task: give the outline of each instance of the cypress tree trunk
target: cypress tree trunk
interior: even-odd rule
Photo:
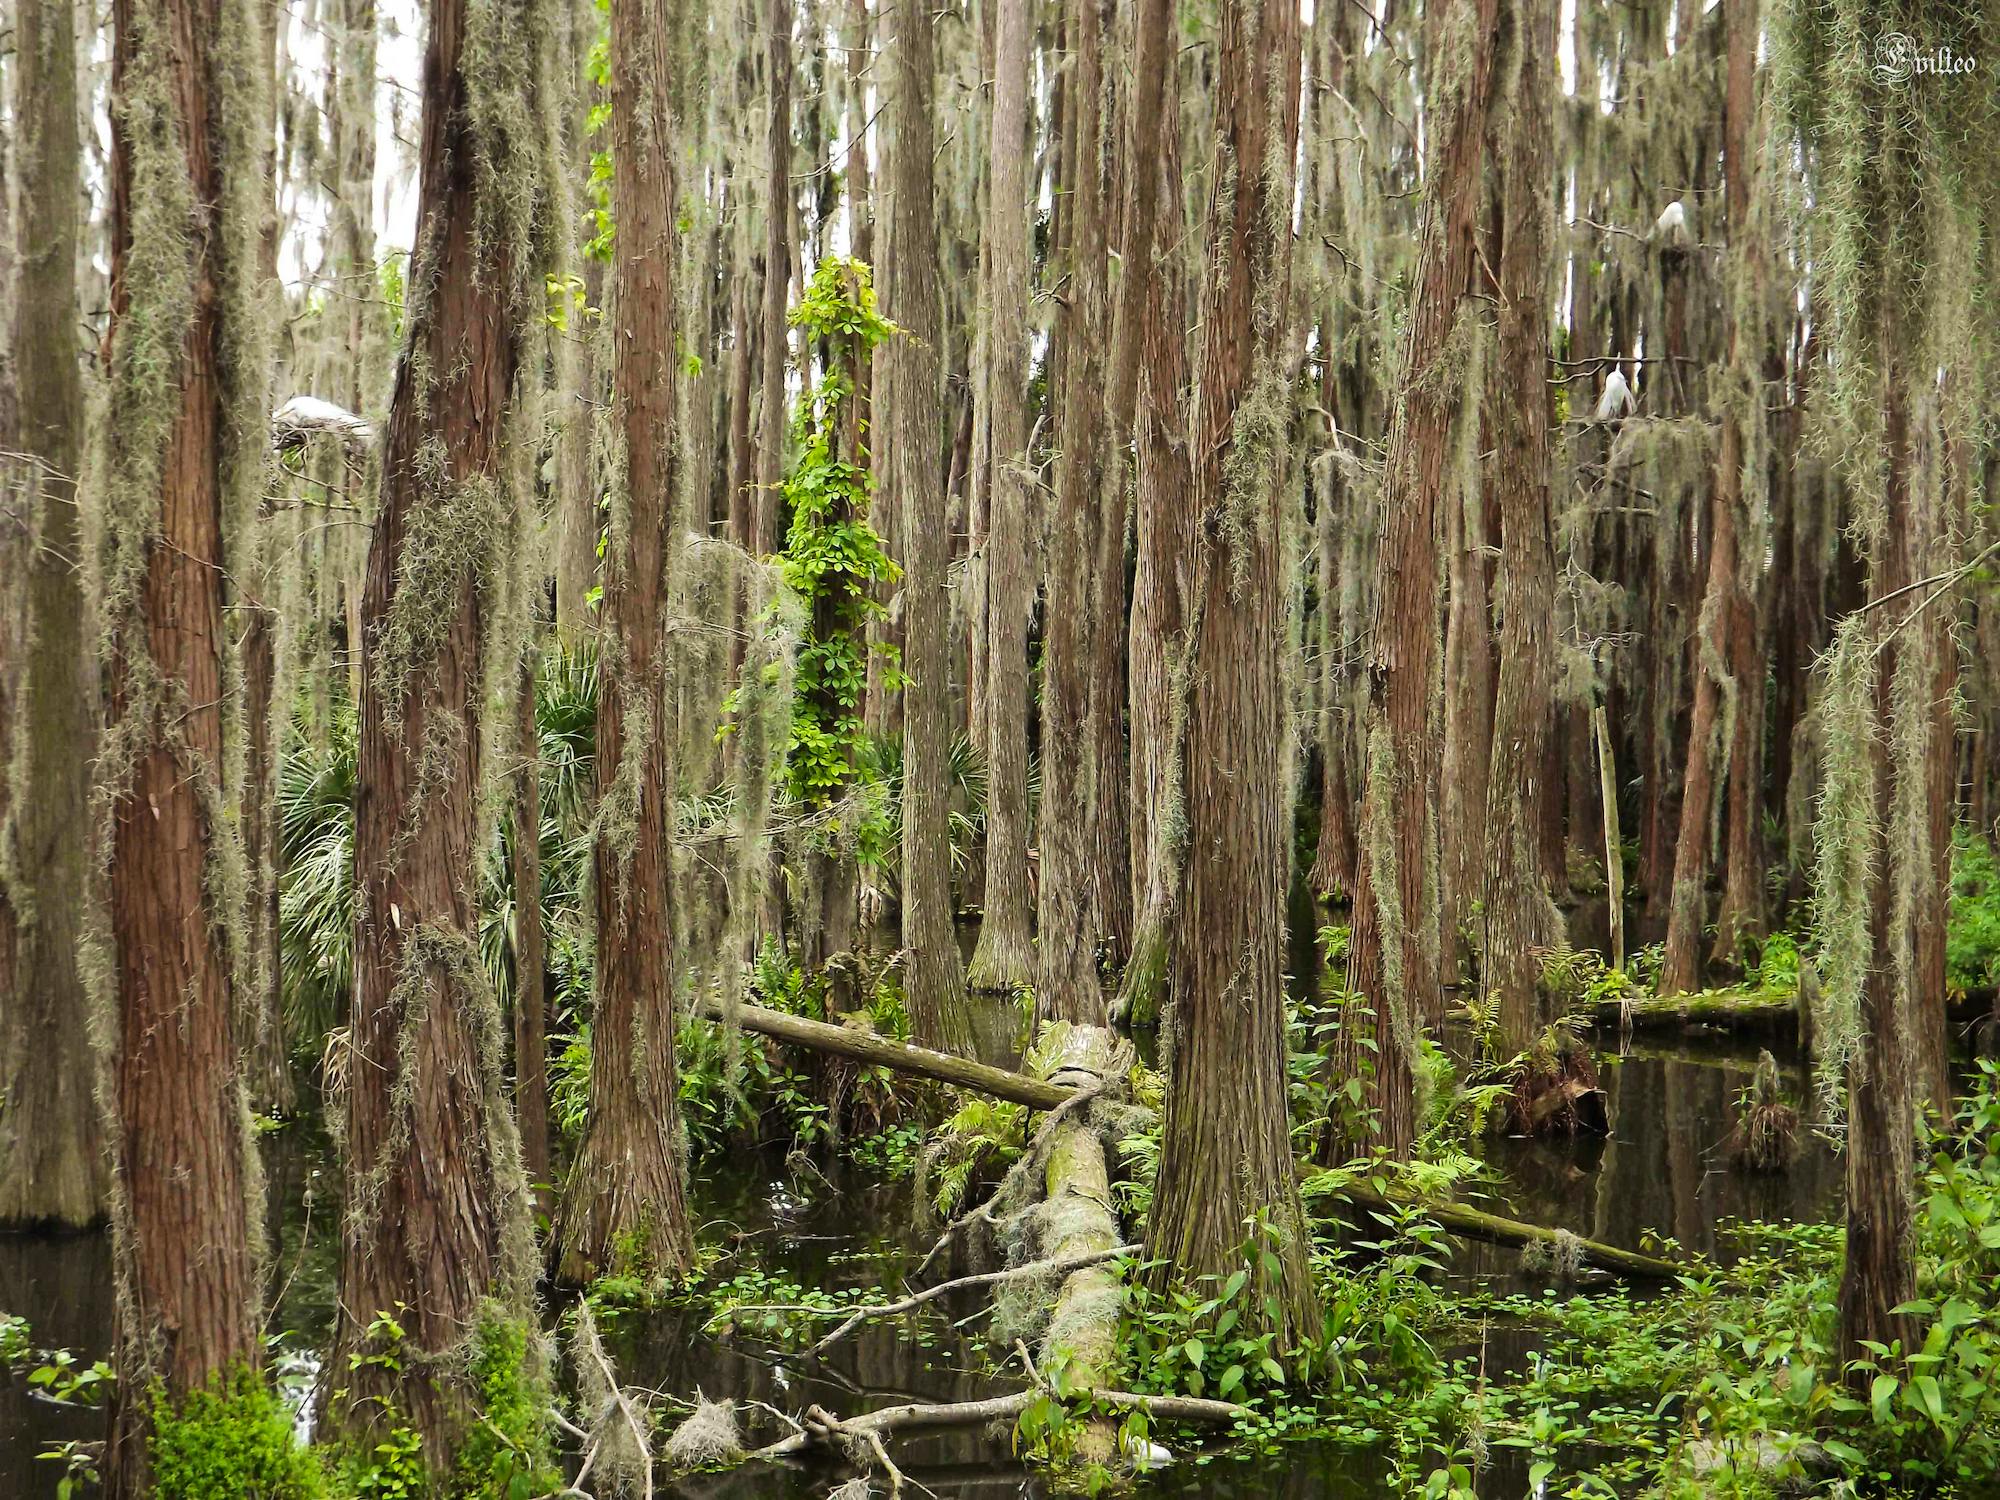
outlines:
[[[1298,124],[1299,12],[1288,0],[1224,0],[1217,28],[1214,178],[1210,218],[1211,291],[1205,312],[1192,425],[1192,504],[1205,521],[1195,540],[1183,766],[1188,826],[1183,904],[1173,943],[1176,1035],[1148,1248],[1155,1284],[1188,1287],[1243,1266],[1246,1222],[1260,1225],[1248,1260],[1257,1316],[1282,1350],[1318,1323],[1306,1232],[1289,1143],[1282,964],[1291,819],[1279,634],[1280,480],[1289,425],[1290,210]]]
[[[1096,755],[1092,721],[1094,629],[1109,622],[1093,618],[1095,546],[1100,523],[1107,302],[1105,283],[1106,212],[1101,185],[1102,24],[1096,0],[1073,0],[1066,14],[1074,58],[1073,86],[1066,97],[1063,220],[1068,285],[1057,311],[1062,360],[1058,402],[1058,478],[1049,528],[1043,651],[1037,1017],[1100,1025],[1106,1012],[1098,974]]]
[[[1499,538],[1489,535],[1488,500],[1476,466],[1455,467],[1441,503],[1446,507],[1447,587],[1443,689],[1439,824],[1440,984],[1456,981],[1460,957],[1472,957],[1474,904],[1480,897],[1487,854],[1488,779],[1493,751],[1495,696],[1493,617],[1489,595],[1487,553]],[[1485,383],[1485,345],[1466,377],[1469,387]],[[1435,1006],[1427,1000],[1420,1009],[1424,1020],[1442,1019],[1441,997]],[[1497,415],[1486,422],[1489,433],[1499,422]]]
[[[760,558],[776,552],[780,544],[778,527],[787,420],[784,395],[784,376],[788,344],[787,299],[792,274],[790,236],[794,200],[789,178],[791,161],[791,68],[793,0],[770,0],[766,17],[769,103],[766,163],[766,228],[761,339],[761,392],[756,495],[750,541],[751,551]]]
[[[23,493],[33,499],[10,554],[4,661],[0,668],[0,1227],[88,1225],[104,1214],[106,1186],[78,945],[89,885],[89,774],[97,738],[82,583],[82,537],[77,504],[85,415],[76,328],[77,183],[80,171],[73,11],[67,0],[22,0],[17,12],[16,84],[19,202],[33,206],[33,234],[21,234],[10,339],[18,394],[16,424],[5,436],[23,452]]]
[[[1548,262],[1552,220],[1551,136],[1557,25],[1555,0],[1514,0],[1509,4],[1511,107],[1495,141],[1505,141],[1495,164],[1504,178],[1496,363],[1488,393],[1497,446],[1496,473],[1502,544],[1495,590],[1500,617],[1499,667],[1486,818],[1484,976],[1498,999],[1503,1057],[1525,1050],[1545,1020],[1538,1003],[1540,954],[1560,934],[1559,916],[1550,897],[1539,841],[1548,804],[1559,792],[1554,725],[1556,583],[1552,531],[1546,371],[1549,327]]]
[[[1700,945],[1707,914],[1707,880],[1715,823],[1718,756],[1730,752],[1739,785],[1731,793],[1748,801],[1749,754],[1733,754],[1744,733],[1761,734],[1762,661],[1745,655],[1754,642],[1739,556],[1739,534],[1746,522],[1742,475],[1746,444],[1744,402],[1727,402],[1714,477],[1707,579],[1697,629],[1695,690],[1660,993],[1692,992],[1702,984]],[[1751,117],[1757,31],[1755,0],[1731,0],[1726,18],[1729,34],[1723,139],[1726,203],[1732,254],[1740,267],[1749,267],[1756,252],[1750,243]],[[1743,323],[1758,324],[1754,309],[1740,306],[1737,297],[1754,295],[1755,275],[1732,278],[1732,296],[1727,302],[1729,364],[1739,373],[1754,368],[1753,334],[1746,334]],[[1735,954],[1734,925],[1751,920],[1746,911],[1719,925],[1717,950]],[[1724,746],[1717,717],[1726,699],[1737,721],[1730,745]],[[1760,683],[1755,691],[1745,679],[1753,666]]]
[[[1158,1015],[1168,982],[1179,891],[1179,859],[1186,834],[1179,761],[1184,724],[1173,708],[1183,691],[1176,678],[1185,668],[1185,595],[1195,523],[1183,402],[1188,373],[1186,280],[1176,251],[1164,246],[1127,258],[1123,274],[1140,282],[1141,306],[1131,309],[1121,285],[1120,316],[1137,321],[1139,342],[1134,445],[1136,465],[1135,561],[1129,635],[1133,871],[1142,884],[1137,928],[1116,1004],[1121,1016],[1138,1023]],[[1153,199],[1176,208],[1182,188],[1175,15],[1167,0],[1146,0],[1139,13],[1134,68],[1129,217],[1135,228],[1142,217],[1140,177],[1151,174]],[[1150,119],[1162,122],[1156,138],[1147,140]]]
[[[1436,578],[1439,498],[1446,492],[1456,424],[1476,419],[1463,402],[1472,313],[1466,306],[1482,195],[1483,141],[1493,59],[1486,41],[1497,22],[1497,0],[1448,0],[1441,12],[1431,137],[1436,149],[1424,187],[1424,209],[1400,391],[1391,425],[1384,483],[1387,515],[1366,714],[1366,768],[1347,989],[1367,997],[1375,1010],[1372,1098],[1383,1146],[1398,1156],[1408,1151],[1414,1135],[1411,1063],[1419,1019],[1434,1005],[1438,983],[1433,840],[1427,828],[1439,601]]]
[[[346,1123],[347,1197],[339,1268],[335,1363],[370,1351],[370,1321],[394,1313],[406,1333],[395,1365],[364,1360],[351,1371],[334,1423],[368,1430],[388,1404],[424,1441],[433,1467],[447,1466],[473,1423],[468,1343],[483,1316],[522,1317],[532,1295],[533,1250],[519,1140],[506,1090],[500,1016],[479,962],[476,861],[482,835],[483,713],[492,682],[486,654],[500,601],[500,574],[515,542],[505,423],[517,396],[523,327],[545,307],[537,240],[549,210],[537,9],[525,0],[438,0],[431,10],[423,76],[418,242],[412,254],[402,350],[389,411],[382,488],[368,555],[355,817],[356,976]]]
[[[612,10],[612,138],[615,223],[613,403],[623,447],[624,494],[615,495],[607,563],[596,745],[599,809],[594,852],[597,952],[589,1124],[566,1187],[557,1260],[561,1279],[580,1284],[606,1272],[645,1275],[685,1273],[693,1259],[692,1227],[687,1213],[675,1051],[670,854],[673,782],[667,760],[665,598],[679,476],[675,282],[678,191],[674,160],[679,101],[668,92],[678,75],[669,50],[686,42],[658,0],[615,0]]]
[[[982,300],[988,322],[982,399],[989,451],[990,526],[986,544],[986,683],[982,715],[988,779],[983,920],[967,980],[976,989],[1006,991],[1032,982],[1035,972],[1029,881],[1028,731],[1031,709],[1026,635],[1035,594],[1034,550],[1029,533],[1031,475],[1027,450],[1028,331],[1027,114],[1029,79],[1029,22],[1027,0],[999,0],[996,30],[988,208],[983,238],[989,282]]]
[[[116,1384],[104,1474],[108,1496],[150,1493],[148,1438],[155,1399],[177,1402],[229,1368],[259,1364],[256,1221],[249,1210],[251,1167],[233,1011],[232,943],[241,940],[241,864],[223,799],[226,547],[247,528],[264,454],[264,353],[252,316],[259,206],[256,134],[265,124],[259,21],[252,6],[209,0],[120,0],[113,8],[112,294],[102,584],[106,728],[99,770],[100,850],[107,870],[109,1013],[104,1031],[118,1188],[114,1218]],[[49,183],[52,199],[74,189]]]
[[[939,299],[933,173],[934,42],[930,12],[907,5],[897,16],[889,90],[893,121],[890,155],[889,287],[885,314],[906,332],[889,346],[888,473],[892,501],[903,520],[905,660],[901,909],[903,944],[908,953],[905,984],[914,1040],[944,1050],[965,1052],[971,1044],[962,966],[954,932],[949,840],[949,675],[948,520],[939,464],[941,391]]]

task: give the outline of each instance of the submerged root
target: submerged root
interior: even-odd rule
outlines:
[[[1564,1024],[1550,1027],[1518,1060],[1516,1075],[1506,1102],[1506,1129],[1515,1134],[1548,1136],[1605,1135],[1609,1133],[1608,1105],[1589,1052],[1582,1040]]]
[[[663,1453],[669,1465],[678,1471],[738,1463],[744,1456],[733,1409],[729,1404],[709,1401],[698,1395],[694,1410],[669,1437]]]
[[[1788,1169],[1797,1156],[1799,1116],[1797,1110],[1781,1091],[1778,1067],[1770,1050],[1761,1050],[1751,1085],[1739,1097],[1737,1118],[1724,1147],[1731,1167],[1750,1172],[1781,1172]]]

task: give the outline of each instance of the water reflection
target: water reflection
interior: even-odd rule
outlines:
[[[1728,1254],[1714,1226],[1725,1217],[1822,1220],[1839,1210],[1841,1165],[1824,1139],[1804,1130],[1801,1159],[1789,1173],[1765,1177],[1732,1172],[1721,1154],[1737,1095],[1751,1080],[1757,1045],[1643,1037],[1625,1045],[1599,1037],[1614,1129],[1608,1141],[1546,1142],[1506,1139],[1486,1142],[1496,1209],[1632,1248],[1654,1230],[1696,1252]],[[765,1402],[790,1412],[814,1401],[846,1416],[898,1401],[966,1401],[1018,1388],[1018,1380],[987,1375],[976,1292],[918,1324],[877,1324],[818,1360],[745,1334],[711,1337],[686,1310],[616,1316],[604,1333],[628,1383],[686,1399],[696,1394]],[[731,1244],[738,1261],[807,1286],[893,1285],[921,1250],[906,1183],[883,1187],[843,1165],[822,1180],[789,1178],[780,1157],[748,1155],[703,1164],[694,1196],[704,1242]],[[331,1325],[337,1221],[333,1154],[322,1130],[303,1120],[263,1140],[275,1310],[266,1325],[304,1358]],[[109,1349],[112,1281],[104,1236],[66,1238],[0,1237],[0,1307],[29,1317],[38,1344],[68,1346],[89,1360]],[[1270,1457],[1187,1454],[1137,1483],[1140,1496],[1283,1500],[1386,1496],[1396,1491],[1372,1457],[1329,1444],[1301,1443]],[[1044,1478],[1010,1459],[1005,1438],[969,1429],[899,1441],[896,1455],[910,1477],[941,1497],[1047,1496]],[[34,1458],[49,1443],[101,1435],[101,1418],[36,1401],[19,1378],[0,1381],[0,1496],[53,1497],[59,1467]],[[686,1477],[661,1492],[698,1500],[820,1500],[842,1474],[818,1464]],[[1539,1286],[1509,1249],[1457,1241],[1450,1274],[1502,1292]],[[1018,1056],[1019,1028],[1011,1007],[989,1006],[981,1018],[980,1053],[1002,1065]],[[1492,1329],[1483,1348],[1488,1376],[1501,1377],[1525,1365],[1535,1341],[1517,1330]],[[1808,1109],[1814,1096],[1804,1059],[1788,1050],[1778,1055],[1788,1091]],[[1526,1475],[1512,1470],[1483,1476],[1483,1492],[1520,1494]],[[948,1326],[968,1318],[971,1338]]]

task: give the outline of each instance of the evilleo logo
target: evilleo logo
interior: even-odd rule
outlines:
[[[1966,75],[1976,71],[1976,57],[1956,53],[1948,46],[1928,47],[1906,33],[1888,32],[1877,36],[1874,46],[1873,73],[1883,83],[1900,84],[1922,77]]]

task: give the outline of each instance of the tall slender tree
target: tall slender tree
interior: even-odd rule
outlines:
[[[950,706],[949,675],[948,523],[941,465],[942,372],[933,155],[934,40],[929,9],[906,4],[897,13],[891,51],[887,316],[904,330],[885,353],[893,371],[887,390],[888,483],[903,524],[905,659],[902,872],[902,932],[908,959],[904,981],[914,1034],[928,1044],[961,1051],[970,1046],[964,975],[954,932],[948,827]]]
[[[1290,427],[1290,222],[1299,114],[1300,10],[1288,0],[1224,0],[1216,34],[1213,170],[1209,219],[1210,286],[1203,312],[1190,437],[1193,513],[1201,517],[1188,595],[1187,655],[1180,680],[1187,725],[1182,770],[1187,816],[1186,868],[1173,949],[1176,1036],[1148,1246],[1158,1280],[1186,1282],[1247,1266],[1258,1293],[1248,1303],[1282,1348],[1315,1325],[1315,1298],[1289,1140],[1283,963],[1290,824],[1284,697],[1279,659],[1281,458]],[[1271,1237],[1244,1257],[1245,1228]]]
[[[984,220],[986,352],[979,398],[989,451],[990,527],[984,550],[986,577],[984,723],[988,778],[983,919],[968,978],[976,989],[1007,990],[1032,982],[1035,967],[1028,873],[1028,737],[1030,706],[1027,636],[1035,591],[1032,542],[1029,535],[1028,342],[1027,108],[1030,78],[1029,19],[1026,0],[1001,0],[997,13],[987,212]]]
[[[1107,1011],[1098,975],[1099,937],[1095,747],[1091,720],[1094,662],[1093,631],[1110,623],[1095,617],[1094,563],[1103,492],[1105,342],[1109,332],[1106,211],[1102,184],[1103,17],[1095,0],[1073,0],[1064,14],[1075,61],[1065,102],[1064,179],[1058,216],[1067,286],[1058,307],[1058,475],[1047,540],[1040,738],[1042,779],[1039,829],[1037,1017],[1098,1024]]]
[[[1470,293],[1483,188],[1484,141],[1494,59],[1487,40],[1497,26],[1498,0],[1444,0],[1435,22],[1429,122],[1434,154],[1425,181],[1418,258],[1384,474],[1387,516],[1365,718],[1365,772],[1348,987],[1375,1009],[1372,1096],[1382,1145],[1395,1154],[1407,1153],[1414,1136],[1412,1065],[1417,1027],[1433,1005],[1439,983],[1436,848],[1429,812],[1439,605],[1436,564],[1441,500],[1450,490],[1454,450],[1477,451],[1458,441],[1464,423],[1478,420],[1468,372],[1477,319]],[[1348,1051],[1347,1066],[1359,1066],[1364,1053]]]
[[[1549,407],[1542,395],[1548,356],[1550,243],[1552,239],[1552,101],[1556,56],[1556,0],[1508,0],[1503,50],[1508,103],[1498,137],[1505,144],[1494,165],[1502,178],[1502,229],[1497,264],[1499,308],[1489,411],[1495,436],[1500,545],[1495,594],[1500,620],[1497,681],[1485,820],[1483,975],[1499,1002],[1502,1054],[1524,1051],[1543,1019],[1538,1002],[1541,954],[1558,936],[1559,924],[1539,846],[1547,802],[1559,792],[1554,733],[1556,587],[1550,488]]]
[[[674,153],[685,8],[644,0],[615,0],[612,10],[613,294],[613,392],[623,462],[609,529],[596,751],[599,803],[594,853],[597,959],[589,1124],[566,1189],[558,1262],[563,1279],[582,1283],[603,1272],[681,1273],[692,1263],[693,1241],[686,1200],[675,1050],[670,859],[673,784],[667,757],[665,599],[672,547],[680,435],[676,396],[675,228],[680,191]]]
[[[150,1494],[150,1434],[155,1402],[177,1403],[234,1368],[259,1364],[256,1220],[249,1210],[252,1169],[233,1007],[235,945],[242,940],[241,857],[224,803],[225,582],[232,547],[249,525],[264,457],[266,353],[257,318],[260,131],[266,127],[261,11],[246,0],[119,0],[112,10],[112,299],[100,586],[106,721],[96,796],[108,915],[104,1041],[113,1133],[117,1383],[104,1476],[111,1496]]]
[[[0,666],[0,1023],[0,1226],[89,1224],[104,1213],[106,1180],[92,1079],[86,993],[77,957],[90,873],[88,843],[77,834],[88,822],[89,772],[95,735],[77,488],[84,442],[84,397],[76,332],[79,150],[74,14],[67,0],[23,0],[17,10],[15,82],[16,158],[21,204],[32,205],[33,232],[20,236],[10,335],[18,396],[16,427],[6,438],[21,454],[0,527],[8,530],[10,595],[3,603],[8,646]]]
[[[338,1276],[337,1359],[367,1355],[377,1314],[394,1314],[404,1334],[395,1360],[355,1360],[334,1422],[367,1428],[391,1409],[425,1439],[431,1464],[449,1464],[474,1426],[470,1341],[486,1316],[524,1317],[534,1281],[533,1247],[517,1132],[506,1091],[500,1013],[479,964],[475,874],[481,831],[485,702],[510,688],[520,659],[504,628],[516,511],[508,417],[517,404],[524,329],[546,314],[543,269],[555,152],[546,94],[548,19],[537,0],[436,0],[425,49],[418,219],[363,605],[367,633],[360,708],[355,826],[356,975],[345,1123],[347,1197]]]

